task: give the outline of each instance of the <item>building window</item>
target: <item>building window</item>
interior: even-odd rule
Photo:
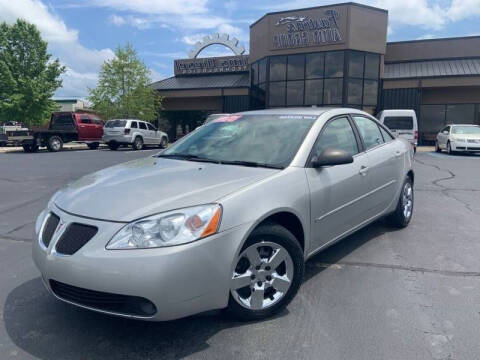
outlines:
[[[437,134],[445,125],[445,121],[446,105],[421,105],[421,118],[419,122],[420,141],[422,144],[429,143],[433,142]]]
[[[323,53],[315,53],[306,55],[306,79],[316,79],[324,77],[325,57]]]
[[[379,78],[380,56],[377,54],[366,54],[365,57],[365,78],[370,79],[377,79]]]
[[[313,80],[306,80],[305,83],[305,105],[322,105],[323,103],[323,79],[315,79]]]
[[[258,62],[251,64],[251,75],[250,73],[252,85],[257,85],[258,83]]]
[[[275,57],[271,57],[270,60],[270,81],[281,81],[286,80],[286,63],[287,57],[285,56],[277,56]]]
[[[305,66],[305,56],[303,55],[292,55],[287,57],[287,80],[299,80],[304,78]]]
[[[365,53],[352,51],[349,55],[348,70],[349,77],[359,78],[363,78],[364,76],[364,54]]]
[[[342,78],[338,79],[324,79],[324,104],[329,105],[338,104],[342,104],[343,88],[343,79]]]
[[[361,105],[362,103],[363,80],[361,79],[349,79],[348,82],[348,104]]]
[[[258,67],[259,81],[257,81],[261,84],[266,82],[267,64],[267,59],[264,59],[258,62]]]
[[[337,52],[330,52],[326,54],[325,59],[325,77],[329,78],[330,77],[343,77],[344,69],[344,54],[342,50]]]
[[[298,81],[288,81],[287,84],[287,106],[302,106],[303,104],[304,86],[304,82],[305,81],[302,80]]]
[[[269,101],[268,103],[270,107],[280,107],[285,106],[286,88],[286,82],[284,81],[280,81],[282,82],[272,82],[270,83],[269,92]]]
[[[377,104],[378,92],[378,81],[372,80],[364,80],[364,84],[363,89],[364,92],[363,97],[363,104],[366,105],[375,105]]]

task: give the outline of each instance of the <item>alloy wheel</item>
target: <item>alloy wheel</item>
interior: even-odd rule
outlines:
[[[405,220],[409,220],[412,215],[413,205],[413,191],[412,186],[410,182],[406,182],[403,189],[402,196],[403,213]]]
[[[293,261],[288,251],[280,245],[273,242],[262,241],[254,244],[245,249],[239,256],[231,280],[231,293],[236,302],[242,306],[250,310],[263,310],[279,302],[285,295],[291,286],[294,274],[294,266]]]

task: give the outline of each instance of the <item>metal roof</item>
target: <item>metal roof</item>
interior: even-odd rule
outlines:
[[[171,77],[151,84],[151,87],[156,90],[178,90],[197,89],[220,88],[240,88],[249,87],[249,72],[238,74],[222,74],[198,76],[183,76]]]
[[[472,59],[435,60],[427,61],[401,62],[397,63],[389,63],[385,64],[383,79],[394,79],[417,78],[434,77],[457,76],[465,76],[480,75],[480,58],[474,58]]]

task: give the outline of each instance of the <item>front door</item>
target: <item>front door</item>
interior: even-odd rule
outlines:
[[[445,149],[447,148],[448,134],[449,136],[450,130],[450,126],[448,126],[441,130],[441,131],[438,135],[438,144],[440,148]]]
[[[384,211],[391,204],[392,196],[398,187],[399,176],[401,176],[400,171],[403,167],[403,147],[397,142],[390,138],[384,139],[389,133],[382,134],[381,127],[374,120],[361,115],[353,114],[352,117],[359,131],[368,158],[369,166],[368,170],[369,174],[368,191],[368,195],[365,199],[368,206],[366,207],[365,212],[368,218],[372,218]]]
[[[369,180],[368,171],[368,159],[365,153],[360,152],[361,148],[359,141],[353,130],[351,122],[347,116],[341,116],[331,120],[324,126],[314,147],[312,157],[320,155],[322,151],[328,148],[342,149],[350,153],[354,159],[353,163],[319,168],[306,167],[306,173],[310,189],[311,201],[311,209],[312,247],[313,251],[338,238],[367,219],[364,212],[366,206],[363,197],[367,190]]]

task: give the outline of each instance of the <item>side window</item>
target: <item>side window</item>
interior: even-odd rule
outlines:
[[[448,126],[441,130],[442,133],[446,131],[446,132],[450,133],[450,126]]]
[[[90,123],[90,118],[86,116],[82,116],[81,119],[81,123],[84,124],[90,124],[91,122]]]
[[[359,152],[357,142],[352,128],[346,116],[341,118],[338,118],[331,121],[326,124],[314,148],[314,155],[319,156],[323,150],[330,148],[343,149],[353,156]]]
[[[382,134],[384,141],[384,142],[388,142],[394,139],[393,136],[388,133],[384,128],[380,126],[380,130]]]
[[[143,122],[139,122],[139,128],[145,130],[147,129],[146,124]]]
[[[99,125],[103,125],[103,123],[99,118],[95,117],[92,118],[93,123]]]
[[[156,131],[155,127],[149,123],[147,123],[148,128],[149,129],[147,130]]]
[[[353,118],[358,128],[364,143],[366,150],[370,149],[384,143],[382,135],[380,130],[377,124],[372,120],[365,117],[360,116],[356,115],[353,115]]]
[[[132,121],[130,124],[130,128],[138,128],[137,122],[136,121]]]

